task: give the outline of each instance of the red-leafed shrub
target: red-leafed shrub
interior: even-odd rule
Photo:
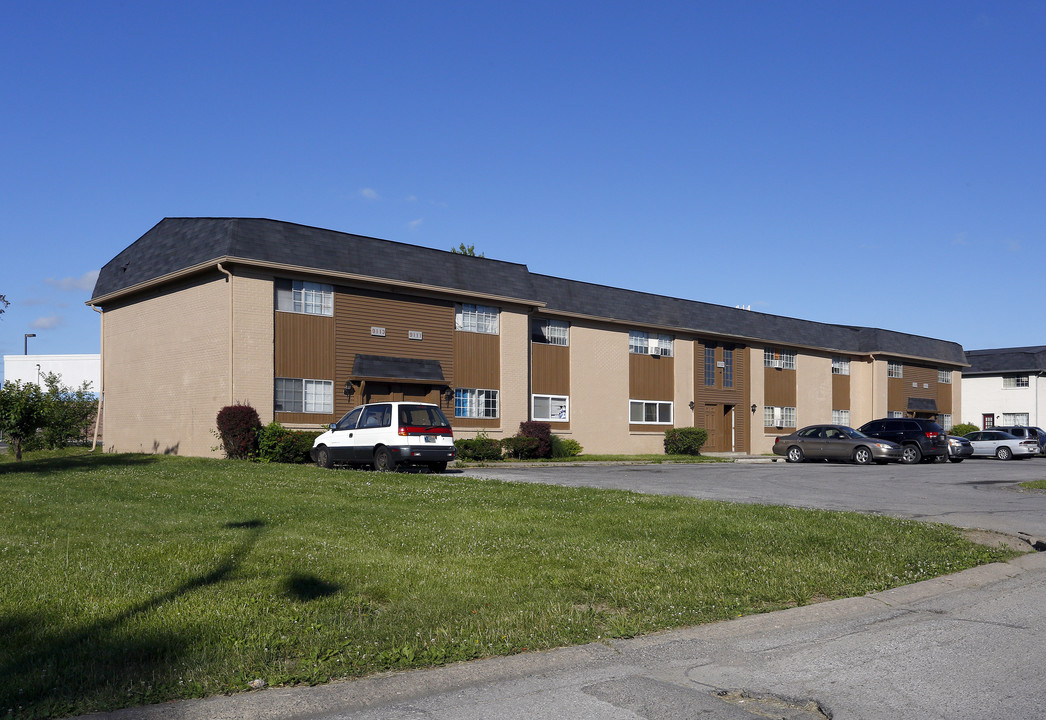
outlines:
[[[257,411],[249,405],[239,404],[223,407],[217,415],[216,422],[222,448],[229,459],[251,459],[257,455],[258,443],[258,435],[262,427]]]
[[[533,457],[540,458],[548,458],[552,456],[552,440],[551,427],[550,423],[535,421],[525,421],[520,423],[520,436],[533,438],[537,440],[537,444],[535,448]]]

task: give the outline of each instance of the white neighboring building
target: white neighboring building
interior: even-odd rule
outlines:
[[[983,429],[997,425],[1018,425],[1043,427],[1046,422],[1046,346],[1023,347],[967,351],[965,355],[970,366],[962,371],[962,422],[973,424]]]
[[[61,376],[63,385],[75,390],[80,388],[85,381],[91,383],[90,390],[96,394],[101,390],[101,354],[70,354],[68,355],[4,355],[3,377],[5,381],[32,382],[42,386],[42,378],[48,373],[52,372]]]

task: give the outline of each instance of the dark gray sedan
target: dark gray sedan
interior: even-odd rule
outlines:
[[[775,454],[785,456],[788,462],[801,462],[805,460],[827,460],[852,461],[858,464],[882,463],[900,461],[902,457],[902,446],[892,442],[868,436],[850,427],[838,425],[811,425],[803,428],[789,435],[776,438],[773,450]]]

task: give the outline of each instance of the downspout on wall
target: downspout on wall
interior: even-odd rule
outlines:
[[[104,345],[104,312],[93,304],[89,304],[91,308],[100,314],[100,384],[98,402],[96,413],[95,429],[92,442],[91,452],[95,451],[97,444],[98,434],[102,419],[102,405],[104,394],[104,382],[105,378],[104,367],[105,356]]]
[[[234,376],[234,363],[233,352],[234,348],[233,339],[234,304],[233,283],[233,277],[232,273],[224,268],[221,263],[217,263],[217,268],[220,272],[226,275],[230,287],[229,296],[228,341],[228,375],[229,395],[228,404],[232,405],[235,401]]]

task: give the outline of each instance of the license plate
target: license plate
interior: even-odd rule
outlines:
[[[427,443],[434,443],[437,441],[437,437],[433,435],[428,435],[424,436],[424,442]]]

